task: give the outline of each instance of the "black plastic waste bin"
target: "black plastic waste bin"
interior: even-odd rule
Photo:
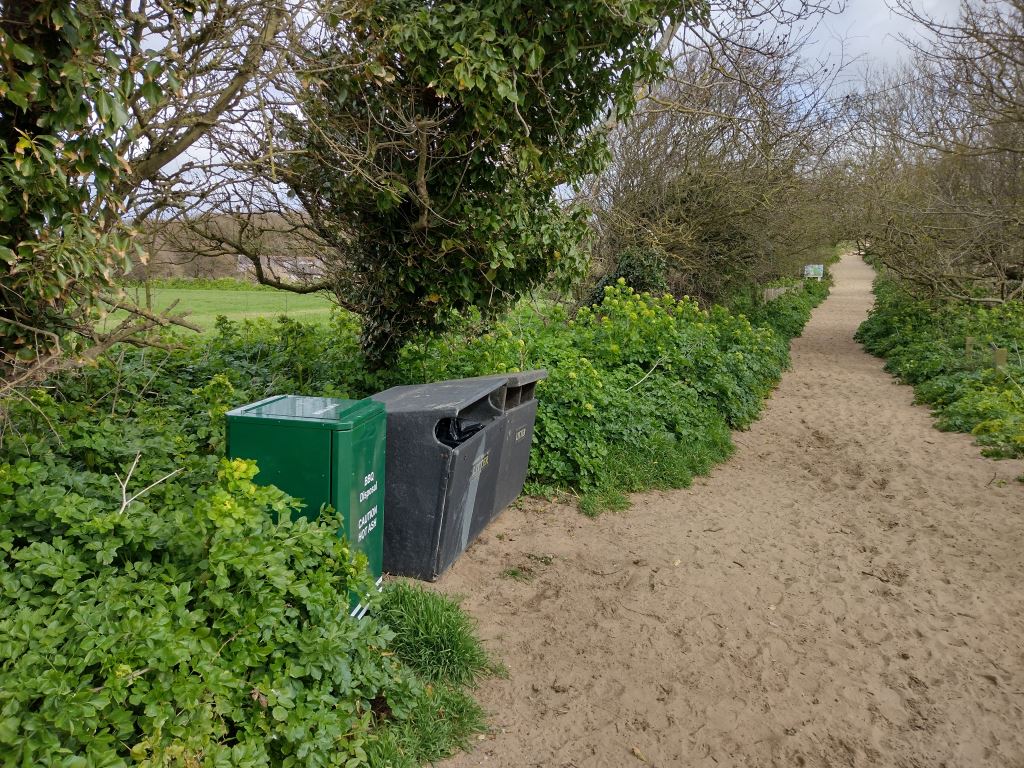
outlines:
[[[384,404],[387,414],[387,442],[385,502],[389,517],[384,534],[384,571],[429,580],[436,579],[468,546],[474,515],[480,512],[493,517],[498,457],[504,444],[504,380],[469,381],[395,387],[372,397]]]
[[[385,503],[389,517],[384,533],[384,571],[432,581],[445,571],[498,513],[519,495],[525,481],[537,404],[534,394],[535,383],[546,376],[544,370],[397,387],[372,396],[384,405],[387,413],[387,445]]]

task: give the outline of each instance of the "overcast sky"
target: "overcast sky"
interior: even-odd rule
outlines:
[[[905,49],[898,38],[900,34],[914,35],[914,24],[889,10],[885,0],[848,0],[845,10],[841,15],[828,17],[818,32],[819,43],[825,51],[837,55],[841,48],[840,40],[844,38],[847,58],[858,57],[860,61],[882,64],[897,63],[905,53]],[[935,17],[955,18],[959,7],[959,0],[914,0],[915,6]]]

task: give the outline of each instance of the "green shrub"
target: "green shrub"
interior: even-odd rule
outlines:
[[[975,435],[985,455],[996,457],[1024,457],[1024,365],[1019,354],[1024,341],[1024,302],[1011,302],[991,308],[957,302],[937,303],[921,300],[902,290],[894,280],[883,275],[875,283],[876,303],[868,318],[859,328],[856,337],[868,351],[886,359],[886,369],[914,387],[917,401],[931,406],[936,416],[936,426],[942,430],[968,432]],[[994,370],[991,359],[992,345],[1010,349],[1009,363],[1004,370]],[[972,354],[965,353],[966,337],[974,337]]]
[[[781,337],[789,339],[799,336],[810,317],[811,310],[819,304],[827,297],[831,284],[831,276],[821,281],[813,280],[785,279],[772,282],[769,287],[790,286],[790,291],[769,302],[762,302],[759,289],[754,293],[745,293],[735,299],[730,305],[730,309],[734,312],[745,314],[753,324],[770,327]]]
[[[41,390],[11,407],[0,458],[0,764],[84,766],[362,766],[396,728],[407,744],[420,737],[433,760],[448,753],[480,727],[479,711],[462,690],[466,676],[449,680],[448,670],[424,677],[389,647],[392,641],[409,635],[401,614],[355,621],[347,613],[352,590],[380,608],[361,556],[354,558],[337,532],[342,520],[330,512],[313,521],[290,515],[299,504],[275,488],[255,485],[252,462],[219,460],[224,399],[239,396],[225,375],[193,388],[188,361],[140,355],[62,380],[58,400]],[[409,596],[406,615],[430,599],[417,593]],[[466,628],[450,641],[467,643]],[[439,678],[449,689],[436,692]]]
[[[406,346],[392,370],[370,373],[358,349],[358,325],[350,314],[337,312],[328,328],[285,319],[218,323],[216,336],[173,353],[127,351],[118,364],[105,359],[97,371],[60,382],[71,398],[92,399],[102,407],[118,391],[126,401],[165,403],[204,443],[206,451],[219,449],[218,430],[211,427],[228,407],[281,392],[360,397],[389,386],[543,367],[550,375],[538,388],[539,409],[529,478],[530,488],[558,487],[585,493],[597,489],[639,489],[664,483],[677,487],[731,453],[729,429],[744,428],[759,415],[764,399],[788,364],[788,335],[799,332],[813,305],[826,295],[827,283],[810,283],[757,311],[752,321],[718,307],[706,311],[691,300],[636,292],[621,282],[607,287],[601,303],[570,316],[564,306],[549,306],[542,312],[525,304],[491,328],[472,315],[460,320],[459,330]],[[637,457],[631,476],[648,479],[632,481],[625,476],[623,457]],[[659,466],[657,477],[646,471]]]
[[[620,281],[605,288],[603,301],[570,317],[562,307],[552,308],[543,315],[525,307],[478,337],[467,339],[466,329],[406,347],[399,361],[399,376],[410,381],[427,381],[533,368],[547,368],[550,377],[538,387],[539,408],[530,465],[530,487],[535,490],[547,487],[572,488],[582,493],[583,510],[615,506],[622,492],[657,487],[681,487],[732,452],[729,428],[745,428],[759,415],[764,400],[788,364],[788,340],[765,323],[759,326],[720,307],[704,310],[695,301],[637,292]],[[824,282],[793,293],[791,302],[800,306],[804,323],[812,307],[828,293]]]
[[[667,265],[665,253],[652,247],[628,247],[619,255],[616,267],[597,282],[590,296],[590,304],[598,304],[602,302],[605,288],[617,284],[620,278],[636,291],[660,294],[667,292],[669,288],[666,277]]]
[[[485,325],[476,314],[458,319],[458,330],[407,345],[391,370],[370,373],[358,349],[358,325],[351,314],[337,312],[328,328],[288,320],[231,322],[222,319],[212,340],[160,359],[160,376],[150,384],[153,398],[182,385],[204,398],[214,377],[232,389],[232,405],[282,392],[360,397],[390,386],[545,367],[550,377],[538,387],[539,406],[529,478],[530,489],[565,488],[584,493],[597,489],[639,489],[666,482],[676,488],[731,453],[729,429],[744,428],[757,418],[764,400],[788,364],[788,337],[800,331],[814,305],[827,295],[828,284],[810,282],[752,314],[752,320],[717,307],[705,311],[695,301],[634,291],[622,281],[606,288],[601,303],[572,315],[560,304],[539,309],[524,304],[495,325]],[[633,482],[623,475],[623,457],[637,457],[632,475],[651,479]],[[93,376],[93,391],[109,388],[115,380],[112,369],[103,376]],[[217,410],[208,404],[202,413],[215,419]],[[659,466],[658,478],[646,471]],[[671,457],[653,460],[667,450]],[[209,429],[195,422],[195,430]]]
[[[345,620],[349,589],[367,586],[335,532],[341,520],[328,515],[314,525],[286,514],[295,505],[276,489],[252,485],[255,467],[245,462],[221,462],[215,479],[194,488],[169,482],[146,498],[119,509],[115,478],[25,458],[0,465],[4,497],[0,546],[4,553],[0,658],[2,669],[3,750],[12,764],[52,765],[77,755],[85,765],[152,764],[283,764],[299,758],[307,765],[334,765],[333,754],[361,755],[373,700],[411,683],[383,653],[388,637],[377,623]],[[134,476],[141,487],[157,478],[148,467]]]
[[[530,467],[529,488],[558,487],[585,493],[598,488],[634,486],[615,474],[622,463],[609,458],[610,452],[649,458],[666,443],[676,446],[671,467],[704,467],[726,458],[732,450],[728,430],[747,427],[759,414],[764,400],[788,364],[788,338],[801,330],[813,307],[827,295],[828,283],[797,282],[795,290],[743,317],[716,306],[707,311],[691,300],[634,291],[622,280],[606,287],[601,303],[580,309],[574,317],[560,304],[540,310],[525,304],[496,324],[486,325],[474,314],[458,319],[456,331],[426,338],[403,349],[395,366],[387,371],[369,372],[359,351],[357,323],[352,315],[338,311],[327,329],[282,318],[276,321],[219,322],[213,339],[171,356],[160,365],[175,371],[173,378],[200,392],[218,374],[234,389],[234,404],[283,392],[358,397],[398,384],[423,382],[545,367],[550,377],[538,387],[539,410]],[[684,477],[702,469],[680,471],[664,464],[665,477]],[[153,387],[172,386],[161,378]]]

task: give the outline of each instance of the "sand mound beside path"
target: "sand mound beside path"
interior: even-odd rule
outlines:
[[[630,511],[589,521],[570,508],[534,503],[505,513],[437,585],[444,592],[461,594],[492,651],[508,666],[509,679],[487,681],[480,693],[494,732],[447,766],[853,766],[1024,766],[1024,487],[1014,481],[1024,464],[984,459],[969,437],[934,431],[927,409],[912,405],[912,389],[899,385],[851,339],[871,304],[872,270],[853,254],[835,268],[837,286],[793,346],[793,364],[756,425],[736,435],[737,455],[689,490],[639,495]],[[501,576],[511,567],[532,573],[528,582]]]

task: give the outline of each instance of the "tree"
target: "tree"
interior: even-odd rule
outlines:
[[[415,333],[443,328],[453,314],[474,306],[492,314],[549,277],[577,274],[584,264],[585,211],[561,203],[556,192],[600,170],[607,159],[606,126],[632,111],[639,85],[664,73],[657,35],[670,36],[680,21],[700,8],[677,0],[570,0],[555,4],[533,0],[480,0],[458,4],[425,4],[411,0],[377,0],[361,6],[333,29],[333,35],[302,51],[307,86],[299,102],[300,115],[285,119],[287,141],[276,172],[301,202],[311,229],[330,246],[326,270],[341,301],[364,317],[364,347],[376,362],[384,362]]]
[[[917,9],[907,0],[894,0],[894,9],[917,24],[921,36],[904,40],[914,56],[916,91],[925,98],[905,101],[927,109],[915,109],[903,126],[905,139],[918,145],[974,155],[1001,152],[1024,153],[1024,0],[961,0],[959,18],[951,22],[939,20]]]
[[[1024,195],[1024,4],[1017,0],[1005,3],[986,0],[963,2],[958,20],[947,22],[935,20],[900,2],[897,8],[918,23],[921,37],[909,42],[913,56],[905,67],[871,76],[855,99],[859,118],[855,134],[855,166],[859,171],[861,195],[855,203],[860,237],[868,244],[870,252],[918,293],[937,298],[989,304],[1024,298],[1024,238],[1021,228]]]
[[[153,314],[131,304],[115,282],[137,254],[128,220],[141,221],[187,195],[181,188],[185,159],[217,123],[225,119],[242,99],[256,71],[266,65],[288,17],[284,1],[266,0],[245,4],[223,0],[172,0],[113,3],[100,0],[3,0],[0,24],[0,63],[6,75],[0,86],[0,210],[0,364],[5,382],[0,394],[60,366],[92,359],[119,341],[141,343],[141,334],[155,326],[183,320]],[[116,309],[127,311],[125,319],[100,326],[101,315]]]
[[[768,3],[739,6],[706,28],[688,29],[679,38],[672,72],[639,106],[634,116],[614,133],[611,143],[613,159],[607,171],[594,179],[586,192],[594,210],[594,259],[598,273],[617,274],[623,270],[623,258],[633,265],[636,252],[660,254],[670,289],[709,302],[722,301],[751,284],[790,274],[837,238],[829,206],[833,198],[829,174],[843,119],[843,108],[830,95],[841,66],[806,61],[802,55],[808,27],[799,27],[822,11],[816,7]]]

